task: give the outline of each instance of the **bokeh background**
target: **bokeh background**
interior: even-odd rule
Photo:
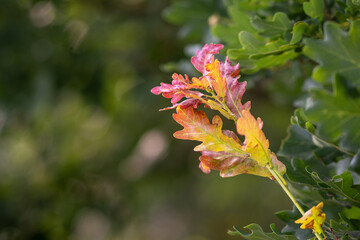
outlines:
[[[225,234],[233,225],[244,226],[253,222],[259,223],[265,230],[273,221],[282,227],[274,212],[290,208],[290,202],[275,182],[260,177],[244,175],[226,179],[220,178],[217,171],[205,176],[198,168],[198,153],[191,151],[197,143],[177,140],[171,136],[174,131],[181,129],[171,118],[172,111],[157,112],[159,108],[169,106],[169,101],[150,93],[151,87],[170,81],[172,72],[196,74],[189,64],[190,56],[205,43],[217,41],[210,34],[207,21],[213,16],[227,16],[221,0],[172,1],[166,0],[64,0],[45,1],[25,0],[2,0],[0,11],[0,239],[56,239],[103,240],[108,239],[141,240],[203,240],[236,239]],[[264,119],[264,130],[270,140],[272,150],[277,151],[285,135],[292,109],[288,99],[295,96],[269,94],[268,89],[281,88],[283,83],[269,80],[264,78],[249,78],[250,88],[244,98],[253,102],[252,113]]]

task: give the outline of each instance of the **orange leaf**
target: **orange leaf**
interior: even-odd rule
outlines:
[[[322,213],[323,203],[324,202],[320,202],[317,206],[315,206],[310,209],[299,219],[295,221],[295,223],[302,224],[299,228],[306,229],[312,229],[316,232],[320,234],[323,234],[322,225],[325,221],[326,217],[325,213]]]
[[[266,177],[272,178],[272,174],[268,170],[266,167],[262,167],[255,161],[251,159],[246,155],[242,157],[232,155],[225,152],[217,152],[203,151],[200,157],[201,164],[200,168],[206,173],[210,173],[210,169],[219,170],[221,177],[230,177],[235,176],[241,174],[251,174]]]
[[[219,62],[216,58],[215,62],[213,59],[209,64],[206,65],[206,70],[210,72],[206,75],[210,78],[211,84],[218,96],[224,99],[226,93],[227,87],[226,80],[222,75],[220,68]]]
[[[194,151],[211,151],[218,152],[222,151],[233,154],[233,155],[242,157],[246,155],[242,148],[241,144],[232,137],[224,134],[222,130],[222,126],[223,124],[221,119],[218,115],[214,117],[211,124],[203,111],[199,111],[191,107],[184,108],[180,107],[177,107],[177,113],[173,114],[173,119],[185,128],[174,133],[174,137],[179,139],[190,140],[194,140],[202,142],[201,144],[195,147]]]

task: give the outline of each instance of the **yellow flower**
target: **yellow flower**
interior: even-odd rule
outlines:
[[[325,213],[322,213],[323,203],[324,202],[320,202],[316,207],[313,207],[306,212],[301,218],[295,221],[295,223],[302,224],[299,228],[306,229],[313,229],[316,233],[323,234],[322,225],[325,221],[326,217]]]

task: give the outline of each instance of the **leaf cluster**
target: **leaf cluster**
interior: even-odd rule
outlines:
[[[241,100],[246,88],[246,82],[239,82],[239,65],[234,65],[226,58],[225,63],[213,58],[224,46],[219,44],[206,44],[203,48],[197,51],[195,56],[190,59],[194,67],[203,74],[202,77],[189,79],[187,75],[183,76],[175,73],[171,84],[163,83],[150,91],[157,95],[161,94],[166,98],[170,98],[173,106],[164,109],[176,108],[176,112],[173,116],[174,120],[185,128],[174,133],[175,138],[187,140],[194,140],[202,143],[193,149],[202,153],[200,167],[204,173],[209,173],[211,169],[220,170],[221,177],[229,177],[244,173],[267,177],[274,179],[273,175],[268,168],[272,168],[280,175],[285,174],[285,167],[269,149],[269,142],[262,131],[263,121],[259,118],[255,119],[250,112],[250,102],[242,104]],[[225,117],[235,122],[238,134],[245,137],[243,144],[234,132],[222,129],[223,121],[217,114],[211,124],[205,112],[196,109],[202,104],[206,107],[218,111]]]

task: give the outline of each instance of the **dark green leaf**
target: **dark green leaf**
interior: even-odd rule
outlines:
[[[331,81],[330,75],[338,74],[358,86],[360,85],[360,40],[360,21],[354,21],[349,32],[342,30],[340,25],[329,21],[325,23],[324,32],[324,39],[305,39],[305,46],[303,50],[304,54],[321,65],[313,71],[313,79],[323,82],[327,82]]]
[[[267,37],[282,37],[285,39],[286,34],[289,33],[292,26],[292,24],[288,17],[285,13],[281,12],[276,12],[273,17],[272,20],[264,20],[257,17],[252,20],[252,23],[254,27],[260,30],[260,34]]]
[[[342,200],[347,200],[351,202],[352,203],[360,205],[360,192],[354,188],[353,183],[353,179],[351,173],[347,171],[346,170],[343,174],[337,175],[332,178],[333,179],[328,180],[322,179],[316,172],[312,172],[312,174],[311,174],[313,178],[323,190],[342,196]]]
[[[330,219],[330,226],[333,232],[329,231],[328,230],[328,234],[331,236],[335,236],[340,239],[348,239],[355,240],[360,239],[360,231],[353,231],[351,227],[348,225],[346,221],[342,220],[341,220],[338,222],[332,219]]]
[[[320,160],[326,164],[329,164],[333,162],[337,162],[339,159],[344,157],[344,153],[340,151],[335,148],[331,147],[323,147],[325,148],[320,148],[315,150],[314,153],[314,157],[315,155],[316,159]]]
[[[312,135],[305,130],[301,128],[298,126],[292,125],[288,130],[288,136],[283,143],[279,152],[278,151],[278,155],[282,156],[299,158],[302,159],[308,159],[312,157],[313,155],[313,151],[317,149],[317,146],[313,144]]]
[[[310,99],[308,99],[305,112],[308,119],[313,123],[317,125],[316,135],[325,140],[335,144],[339,143],[340,148],[349,151],[356,152],[360,147],[360,100],[359,93],[356,93],[356,89],[351,88],[347,89],[344,82],[337,78],[334,84],[334,94],[322,89],[316,89],[312,91],[312,95]]]
[[[250,233],[246,232],[242,230],[235,226],[234,227],[234,231],[229,231],[227,232],[231,235],[236,236],[236,235],[241,236],[246,239],[255,240],[294,240],[298,239],[296,237],[292,235],[288,235],[279,233],[274,224],[270,225],[270,227],[272,231],[273,232],[269,233],[264,232],[262,228],[257,224],[251,224],[243,228],[250,230],[252,232]]]
[[[308,120],[305,115],[303,109],[299,108],[300,109],[296,109],[294,113],[294,120],[296,124],[302,128],[305,128],[306,123]]]
[[[228,56],[232,59],[238,60],[242,67],[242,71],[246,73],[253,73],[261,69],[282,65],[289,60],[297,57],[300,53],[295,52],[295,46],[288,45],[284,40],[280,39],[276,41],[271,42],[267,42],[265,38],[259,37],[249,32],[243,31],[239,35],[240,45],[241,43],[242,48],[238,49],[230,49],[228,52]]]
[[[303,161],[299,159],[294,159],[291,161],[291,165],[290,169],[288,166],[287,171],[287,175],[288,179],[296,183],[301,183],[313,186],[316,186],[316,183],[307,170],[307,166],[304,161]]]
[[[360,151],[357,152],[357,153],[352,159],[349,165],[349,170],[351,170],[359,174],[360,174]]]
[[[300,229],[298,224],[295,224],[295,220],[300,219],[301,215],[298,210],[294,207],[291,211],[287,210],[281,211],[275,213],[278,218],[287,224],[282,230],[283,233],[296,235],[297,239],[305,240],[310,239],[314,236],[311,230],[309,229],[303,230],[305,229]]]

